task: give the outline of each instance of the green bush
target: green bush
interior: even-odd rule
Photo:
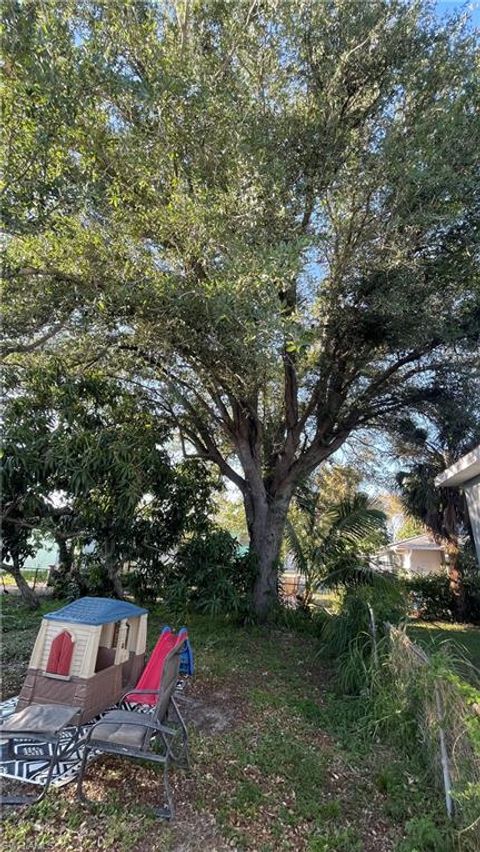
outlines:
[[[450,838],[446,837],[443,832],[437,826],[431,817],[427,816],[423,816],[413,818],[406,823],[406,837],[398,847],[398,852],[450,852],[452,845]]]
[[[426,621],[458,621],[455,598],[450,587],[450,582],[447,576],[439,574],[414,578],[406,581],[406,587],[411,607]],[[463,579],[463,583],[465,595],[465,602],[464,621],[480,625],[480,576],[472,572],[466,572]]]
[[[159,596],[165,581],[165,577],[168,571],[168,565],[160,559],[151,559],[149,562],[141,561],[136,564],[134,568],[128,574],[122,575],[121,579],[124,587],[137,601],[143,605],[154,604]]]
[[[271,612],[269,618],[270,622],[277,627],[288,630],[303,635],[310,635],[318,638],[322,636],[324,631],[326,622],[330,620],[330,615],[322,608],[314,610],[300,606],[294,608],[279,603]]]
[[[237,541],[225,530],[212,526],[208,530],[194,535],[179,548],[174,562],[167,574],[164,591],[164,600],[169,609],[176,612],[199,611],[211,616],[224,615],[244,616],[250,608],[249,604],[255,576],[254,562],[249,554],[240,555]]]
[[[464,578],[465,598],[465,618],[466,622],[480,625],[480,577],[478,574],[475,576],[467,576]]]
[[[325,622],[322,636],[324,641],[324,651],[331,656],[337,656],[346,652],[350,649],[352,642],[357,641],[362,637],[369,637],[371,630],[371,611],[373,613],[378,635],[382,635],[384,622],[390,622],[396,624],[406,615],[407,603],[402,584],[391,576],[378,575],[372,579],[370,583],[345,592],[342,599],[338,615],[332,616]]]
[[[430,621],[454,621],[454,603],[449,578],[445,575],[435,575],[419,576],[405,581],[411,609],[420,615],[423,620]]]
[[[377,648],[384,635],[384,626],[386,622],[396,624],[406,615],[407,601],[402,584],[391,575],[376,575],[370,582],[344,594],[339,613],[328,618],[323,625],[322,638],[322,651],[327,656],[336,658],[338,662],[338,684],[342,691],[348,693],[358,693],[368,686],[372,673],[371,661],[374,648],[372,617],[375,625]]]

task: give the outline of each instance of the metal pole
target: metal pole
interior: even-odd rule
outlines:
[[[372,638],[373,652],[374,663],[376,668],[378,668],[378,662],[379,664],[378,655],[376,626],[374,614],[373,610],[370,604],[367,604],[369,614],[370,626],[370,630]]]
[[[454,803],[451,794],[452,785],[451,780],[447,747],[446,748],[445,733],[443,727],[444,711],[443,704],[437,681],[435,682],[434,689],[436,706],[439,725],[439,735],[441,762],[442,767],[445,796],[446,808],[449,818],[453,818],[454,812]]]

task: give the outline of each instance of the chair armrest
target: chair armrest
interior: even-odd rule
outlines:
[[[141,695],[143,694],[148,695],[152,694],[153,695],[157,695],[161,693],[161,689],[140,689],[132,688],[127,691],[121,696],[120,701],[124,701],[128,695]]]

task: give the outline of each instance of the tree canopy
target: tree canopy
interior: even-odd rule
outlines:
[[[140,382],[180,434],[186,451],[213,462],[242,492],[252,549],[259,561],[254,603],[259,614],[266,613],[276,594],[276,565],[289,503],[296,487],[355,431],[366,427],[389,428],[406,410],[424,412],[431,395],[452,371],[468,376],[479,369],[480,293],[478,278],[478,60],[474,34],[461,15],[439,24],[424,0],[334,0],[325,3],[269,2],[114,0],[104,4],[90,0],[20,4],[10,0],[5,12],[6,97],[5,101],[7,182],[4,204],[7,233],[5,350],[8,359],[49,358],[52,351],[70,364],[101,363],[124,382]]]
[[[61,592],[74,583],[88,590],[89,582],[81,568],[94,568],[100,588],[122,595],[121,568],[126,562],[133,561],[138,571],[157,571],[185,534],[202,529],[212,507],[210,497],[215,483],[201,462],[172,463],[166,450],[170,427],[150,409],[149,401],[142,392],[133,393],[95,371],[72,377],[57,366],[54,375],[46,370],[22,373],[22,393],[10,396],[4,409],[4,438],[1,470],[3,505],[2,528],[4,558],[11,558],[11,564],[4,564],[19,584],[22,562],[32,552],[33,537],[38,533],[52,535],[59,547]],[[9,370],[5,376],[7,388],[16,387],[17,371]],[[32,603],[32,597],[21,583],[22,594]]]

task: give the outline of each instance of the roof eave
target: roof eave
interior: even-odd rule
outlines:
[[[480,445],[441,473],[435,479],[435,486],[444,488],[447,487],[460,487],[466,484],[480,475]]]

